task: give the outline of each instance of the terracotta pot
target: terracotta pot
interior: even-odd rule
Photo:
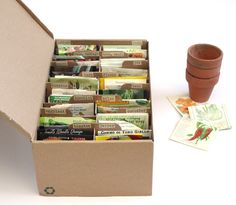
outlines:
[[[196,67],[203,69],[216,69],[220,67],[222,62],[223,54],[223,52],[217,47],[213,45],[207,44],[196,44],[189,47],[188,51],[188,55],[187,59],[188,63]]]
[[[220,67],[218,67],[214,69],[203,69],[196,67],[193,65],[189,63],[187,63],[187,71],[192,75],[199,78],[209,78],[216,77],[220,72]]]
[[[188,81],[189,87],[189,94],[191,99],[197,102],[204,102],[208,101],[209,98],[215,85],[218,81],[219,80],[220,72],[216,77],[204,79],[195,77],[193,76],[186,70],[186,80]]]

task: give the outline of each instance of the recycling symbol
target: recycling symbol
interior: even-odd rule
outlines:
[[[44,190],[45,193],[49,195],[53,195],[55,193],[55,189],[52,187],[46,187]]]

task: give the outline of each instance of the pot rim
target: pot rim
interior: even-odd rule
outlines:
[[[223,57],[223,51],[218,47],[214,45],[210,44],[202,43],[198,43],[200,44],[195,44],[189,47],[188,50],[188,55],[192,57],[194,59],[198,61],[206,62],[217,61],[221,60]],[[197,46],[205,46],[212,47],[219,51],[220,54],[219,57],[212,59],[206,59],[198,58],[193,55],[192,54],[192,49]]]
[[[216,76],[211,78],[202,78],[196,77],[189,73],[187,69],[186,70],[186,79],[188,83],[195,87],[204,88],[210,87],[214,87],[218,82],[219,81],[220,73]]]

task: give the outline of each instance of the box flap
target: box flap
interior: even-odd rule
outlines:
[[[25,133],[31,139],[35,135],[37,127],[41,104],[42,104],[45,87],[48,75],[48,70],[49,68],[54,46],[54,42],[52,34],[22,2],[17,0],[1,0],[0,13],[0,35],[1,49],[2,51],[0,57],[0,97],[0,117],[4,117],[10,121],[14,125]]]

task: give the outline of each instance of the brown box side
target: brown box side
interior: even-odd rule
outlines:
[[[91,142],[47,142],[33,141],[33,152],[36,170],[38,188],[41,195],[52,196],[105,196],[152,195],[152,174],[153,152],[153,141],[149,140],[145,141],[141,141]]]

